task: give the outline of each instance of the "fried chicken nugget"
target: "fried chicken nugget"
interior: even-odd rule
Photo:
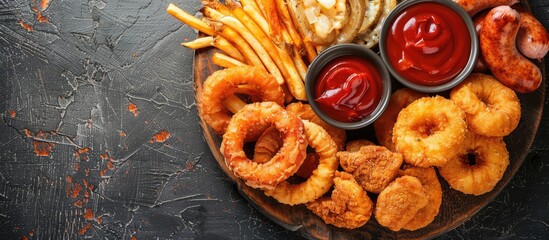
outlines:
[[[334,184],[335,186],[331,194],[331,197],[321,197],[315,201],[306,204],[307,208],[320,217],[328,224],[343,228],[354,229],[362,226],[370,219],[372,212],[372,202],[366,193],[354,179],[351,174],[344,172],[335,172]]]
[[[392,152],[385,147],[381,146],[375,146],[371,145],[362,147],[356,152],[341,151],[336,154],[339,159],[341,167],[347,172],[351,174],[366,192],[379,193],[391,182],[395,179],[398,173],[399,169],[403,162],[403,158],[401,154]]]
[[[434,167],[424,168],[408,166],[399,172],[399,176],[412,176],[417,178],[425,189],[428,195],[428,204],[424,207],[419,210],[414,216],[403,228],[411,231],[419,229],[424,227],[431,223],[439,212],[442,199],[442,189]]]
[[[428,193],[417,178],[412,176],[403,176],[396,179],[380,193],[377,199],[374,215],[379,224],[388,228],[393,231],[398,231],[405,227],[414,217],[418,211],[426,206],[429,202]]]
[[[375,145],[374,143],[368,140],[362,139],[356,139],[358,140],[353,140],[346,143],[345,148],[346,151],[351,152],[355,152],[359,151],[361,147],[371,145]]]

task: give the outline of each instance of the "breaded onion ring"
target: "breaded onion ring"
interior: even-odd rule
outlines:
[[[417,178],[412,176],[403,176],[398,178],[383,190],[378,196],[374,212],[375,217],[379,224],[388,228],[393,231],[400,231],[407,223],[411,221],[418,211],[426,206],[429,202],[428,195],[425,189]]]
[[[395,147],[392,140],[393,132],[393,128],[399,113],[402,109],[410,104],[414,101],[420,98],[428,96],[426,94],[418,92],[411,89],[406,88],[402,88],[395,91],[391,96],[388,105],[386,109],[383,113],[373,124],[375,132],[376,137],[380,145],[387,147],[390,151],[395,151]]]
[[[200,115],[204,120],[217,134],[221,135],[224,133],[231,118],[230,113],[222,104],[223,100],[236,93],[239,93],[239,85],[246,85],[246,93],[257,93],[257,98],[263,101],[271,101],[280,105],[284,104],[284,95],[282,89],[278,84],[275,78],[266,71],[258,67],[246,66],[239,66],[216,71],[205,80],[202,92],[197,93],[197,104]]]
[[[368,196],[350,174],[343,172],[336,172],[334,180],[334,189],[332,192],[330,197],[321,197],[315,201],[306,204],[307,208],[320,217],[328,224],[329,224],[342,228],[354,229],[362,226],[370,219],[372,212],[372,202]]]
[[[502,84],[494,76],[478,73],[472,73],[467,79],[452,90],[450,94],[450,99],[454,101],[466,114],[466,119],[470,129],[474,132],[481,135],[499,137],[507,136],[518,126],[521,116],[521,108],[519,100],[515,92]]]
[[[279,150],[282,145],[282,138],[278,130],[272,126],[268,128],[261,134],[256,143],[254,149],[253,161],[259,163],[264,163],[270,161],[272,158]]]
[[[325,122],[317,115],[309,104],[305,104],[301,102],[296,102],[290,104],[286,106],[286,110],[290,111],[300,117],[301,119],[308,120],[319,125],[326,130],[336,144],[339,150],[343,150],[345,145],[346,137],[346,130],[335,127]]]
[[[431,223],[439,212],[442,199],[442,189],[435,170],[434,167],[425,168],[406,166],[403,170],[399,172],[399,176],[412,176],[417,178],[425,189],[428,195],[428,204],[424,207],[419,210],[408,223],[403,226],[403,229],[413,231],[424,227]]]
[[[341,151],[336,154],[339,159],[341,167],[347,172],[351,174],[366,192],[379,193],[396,178],[403,160],[401,153],[395,153],[382,146],[369,145],[361,147],[358,152],[351,152]]]
[[[306,181],[296,184],[291,184],[285,181],[280,183],[272,190],[265,190],[265,194],[274,198],[280,202],[286,204],[293,205],[305,203],[313,201],[327,192],[333,184],[333,178],[338,166],[338,162],[335,156],[337,149],[336,145],[325,130],[317,124],[304,120],[303,120],[306,136],[310,147],[314,149],[319,158],[319,164],[312,174]]]
[[[461,151],[465,135],[468,131],[464,112],[452,101],[439,96],[418,99],[402,110],[399,114],[393,130],[393,140],[397,151],[401,153],[404,157],[405,162],[415,166],[423,167],[436,166],[441,166]]]
[[[488,137],[470,133],[466,143],[466,149],[459,155],[449,160],[447,164],[438,168],[440,174],[448,183],[452,188],[467,194],[480,195],[492,190],[502,177],[509,163],[509,155],[502,137]]]
[[[273,189],[276,185],[285,180],[296,172],[302,163],[306,155],[307,140],[304,133],[303,123],[298,117],[287,111],[279,105],[273,102],[261,102],[247,105],[235,114],[231,119],[228,125],[221,144],[220,150],[229,169],[234,172],[236,176],[242,178],[246,184],[254,188]],[[283,136],[283,143],[277,154],[268,162],[261,164],[251,161],[246,155],[243,149],[245,138],[248,132],[258,125],[263,126],[273,125]]]

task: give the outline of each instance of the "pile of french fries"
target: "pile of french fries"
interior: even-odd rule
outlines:
[[[169,4],[166,11],[171,15],[184,23],[206,35],[191,41],[182,43],[183,46],[193,49],[197,49],[209,47],[214,47],[220,50],[214,53],[212,57],[212,63],[222,67],[230,67],[244,65],[253,65],[264,69],[274,76],[280,85],[295,99],[305,101],[307,100],[304,82],[308,64],[316,57],[317,52],[313,44],[308,40],[302,38],[294,24],[284,0],[241,0],[237,2],[233,0],[226,0],[224,4],[216,0],[203,0],[202,20],[190,14],[173,4]],[[243,104],[233,98],[230,104],[234,109]]]

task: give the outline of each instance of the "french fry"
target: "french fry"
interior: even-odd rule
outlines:
[[[278,45],[282,44],[282,25],[279,17],[277,11],[276,5],[274,0],[256,0],[258,4],[259,8],[259,9],[263,14],[265,18],[269,23],[270,35],[273,39],[274,42]]]
[[[298,48],[296,49],[301,49],[303,46],[303,42],[300,34],[295,27],[292,19],[286,4],[285,0],[275,0],[277,10],[280,18],[285,27],[285,29],[291,38],[292,39],[292,43]]]
[[[308,62],[311,63],[317,55],[317,51],[314,45],[311,41],[305,40],[304,41],[304,45],[306,50],[306,54]]]
[[[256,0],[239,0],[239,1],[243,7],[244,8],[248,7],[249,8],[253,8],[259,11],[260,9],[256,2],[254,1]]]
[[[247,104],[239,98],[233,94],[232,94],[222,101],[222,105],[226,108],[232,113],[234,114],[244,107]]]
[[[277,80],[279,84],[283,84],[285,81],[280,69],[277,66],[267,51],[250,31],[237,19],[231,16],[224,16],[219,20],[224,24],[237,31],[250,45],[255,51],[267,69]]]
[[[294,46],[293,53],[291,56],[294,64],[302,79],[303,80],[305,81],[306,75],[308,68],[306,64],[303,60],[300,54],[299,53],[299,49],[298,51],[296,46],[295,48]]]
[[[270,35],[270,29],[269,24],[262,14],[259,10],[251,6],[244,6],[242,8],[251,19],[257,24],[258,24],[265,34]],[[290,35],[287,30],[284,27],[282,30],[282,38],[286,44],[291,45],[293,45],[293,41]],[[278,46],[284,45],[281,43],[277,43],[277,47]]]
[[[193,28],[199,31],[211,36],[215,35],[215,31],[207,24],[205,23],[201,20],[186,12],[172,3],[170,3],[167,8],[167,12],[174,17]]]
[[[243,62],[246,60],[245,59],[241,53],[230,41],[223,37],[219,36],[215,36],[213,39],[213,46],[219,49],[225,53],[229,56],[239,61]]]
[[[213,63],[219,66],[227,68],[231,67],[240,66],[246,65],[246,64],[236,59],[221,53],[217,52],[215,52],[212,56],[211,60],[212,60]]]
[[[213,46],[213,39],[215,39],[211,36],[207,36],[205,37],[201,37],[196,39],[192,41],[180,43],[184,46],[193,49],[198,49]]]

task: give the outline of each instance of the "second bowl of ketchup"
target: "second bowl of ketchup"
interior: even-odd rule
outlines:
[[[415,90],[425,92],[440,92],[453,88],[469,75],[473,69],[478,53],[478,41],[475,28],[471,17],[460,7],[450,0],[407,0],[399,4],[387,17],[382,28],[380,38],[380,54],[388,69],[395,78],[404,85]]]
[[[372,123],[381,115],[387,105],[391,90],[390,74],[379,56],[371,50],[364,46],[353,44],[340,44],[331,47],[320,53],[310,65],[306,77],[306,89],[309,102],[313,109],[321,119],[334,126],[345,129],[355,129],[362,128]]]

